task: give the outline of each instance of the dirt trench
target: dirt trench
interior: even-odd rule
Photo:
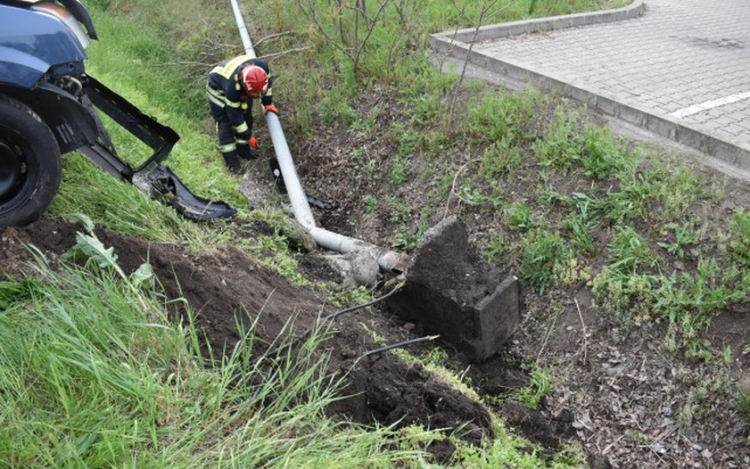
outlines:
[[[106,247],[113,247],[124,270],[130,273],[148,259],[168,298],[185,298],[198,315],[197,324],[215,353],[231,350],[240,338],[236,325],[237,318],[247,326],[257,319],[255,332],[262,341],[271,344],[293,316],[294,336],[300,336],[313,327],[320,316],[334,312],[330,304],[312,292],[295,286],[285,279],[258,265],[237,249],[229,248],[193,258],[176,245],[145,241],[97,228],[97,235]],[[454,389],[436,375],[426,372],[421,365],[404,362],[394,353],[384,353],[358,359],[364,353],[382,346],[373,337],[379,337],[389,344],[424,334],[420,326],[405,322],[384,309],[367,308],[336,318],[329,341],[323,345],[330,354],[330,372],[347,377],[343,395],[349,396],[328,408],[331,415],[364,424],[421,424],[428,428],[460,429],[460,437],[473,445],[494,437],[490,413],[486,407]],[[24,245],[31,244],[40,249],[54,266],[58,257],[75,244],[75,236],[81,226],[55,219],[45,218],[25,228],[10,228],[0,232],[0,278],[17,278],[33,274],[31,255]],[[569,431],[540,413],[516,406],[507,410],[508,422],[526,433],[533,442],[543,445],[552,453]],[[526,385],[527,378],[515,360],[497,358],[490,367],[480,366],[471,369],[471,375],[480,388],[494,392],[498,386],[506,389]],[[335,275],[312,258],[302,260],[302,269],[307,275],[328,277],[330,281]],[[447,440],[434,443],[429,449],[437,461],[447,462],[454,451],[452,444]],[[416,354],[427,352],[432,345],[422,345],[410,350]],[[462,364],[461,353],[456,353],[453,359]]]

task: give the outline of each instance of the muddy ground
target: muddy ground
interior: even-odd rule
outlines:
[[[444,362],[492,404],[474,402],[419,366],[406,363],[390,352],[359,359],[363,354],[384,344],[425,335],[422,325],[406,323],[384,307],[369,307],[336,319],[326,349],[331,352],[331,371],[348,376],[346,394],[352,396],[330,408],[331,414],[362,423],[420,423],[431,428],[462,429],[461,437],[473,444],[492,436],[489,408],[550,455],[568,443],[581,444],[591,468],[750,468],[750,421],[737,412],[730,389],[721,389],[749,374],[750,308],[742,304],[714,319],[711,329],[702,331],[705,340],[715,348],[731,347],[732,363],[690,360],[663,350],[664,326],[656,323],[627,328],[598,310],[587,288],[554,291],[542,298],[522,288],[522,324],[501,355],[480,364],[471,363],[446,343]],[[198,323],[214,351],[230,350],[239,338],[235,318],[247,324],[257,319],[256,333],[269,344],[293,316],[295,336],[301,336],[334,309],[311,290],[299,288],[231,248],[194,258],[175,245],[149,242],[101,230],[97,233],[106,246],[114,247],[124,268],[132,270],[149,258],[169,298],[185,297],[198,315]],[[372,129],[353,131],[340,123],[316,124],[316,141],[307,141],[294,150],[301,178],[307,190],[340,206],[335,211],[316,211],[320,226],[382,245],[394,244],[406,217],[417,217],[429,198],[422,186],[435,184],[417,177],[397,187],[387,184],[380,170],[381,178],[364,177],[374,168],[387,166],[396,149],[378,136],[402,117],[395,96],[386,92],[373,92],[358,103],[362,114],[377,110]],[[75,234],[81,227],[48,216],[29,227],[3,230],[0,234],[0,278],[27,275],[30,256],[22,243],[32,243],[53,260],[75,243]],[[472,242],[480,243],[492,238],[496,215],[460,204],[456,198],[431,213],[430,226],[448,214],[459,214],[468,226]],[[537,411],[501,398],[529,384],[530,370],[537,366],[551,371],[555,392],[543,399]],[[730,180],[725,186],[726,199],[714,214],[718,222],[735,207],[748,205],[750,190],[745,183]],[[315,256],[300,254],[300,269],[313,283],[339,281],[340,277]],[[250,177],[266,188],[273,187],[264,158],[245,164]],[[437,461],[447,461],[452,453],[451,443],[443,441],[429,448]],[[461,167],[460,149],[447,150],[446,158],[454,158],[453,173]],[[268,228],[260,225],[243,225],[240,230],[247,237]],[[408,350],[416,355],[427,354],[435,344],[418,344]],[[408,171],[419,175],[427,164],[418,160]],[[363,201],[368,194],[379,204],[375,211]],[[404,212],[390,199],[412,208]],[[518,191],[529,182],[519,177]],[[556,314],[550,313],[550,303],[556,304]],[[575,188],[575,180],[561,182]]]
[[[238,250],[227,249],[193,259],[175,245],[149,242],[98,229],[96,234],[106,246],[114,248],[120,264],[127,273],[149,260],[169,299],[185,298],[198,314],[197,324],[216,355],[233,349],[240,337],[236,324],[237,318],[248,330],[255,322],[255,333],[262,342],[257,348],[258,355],[279,346],[278,339],[286,328],[292,327],[291,338],[300,337],[320,323],[320,318],[334,312],[330,305],[310,291],[296,287],[286,280],[258,265]],[[342,394],[350,397],[334,404],[329,410],[332,415],[365,424],[376,423],[406,425],[420,423],[430,428],[461,429],[460,437],[474,445],[492,436],[490,415],[485,407],[453,389],[445,382],[416,364],[408,364],[391,353],[381,353],[362,358],[362,354],[382,346],[374,340],[378,336],[396,342],[412,337],[420,330],[381,310],[367,307],[333,320],[330,339],[325,342],[325,350],[330,352],[330,371],[348,379]],[[74,245],[76,232],[83,230],[79,225],[50,218],[45,218],[25,228],[11,228],[1,231],[0,278],[30,276],[34,271],[28,264],[33,258],[24,245],[31,244],[39,248],[55,266],[58,257]],[[430,451],[438,461],[448,461],[453,453],[452,444],[448,440],[434,443]],[[330,280],[334,274],[324,266],[308,262],[304,269],[308,274],[321,273],[326,277],[311,280]]]
[[[736,385],[750,386],[750,304],[731,305],[713,320],[710,327],[699,332],[705,345],[715,350],[730,350],[729,359],[687,359],[682,352],[670,353],[665,350],[666,325],[653,323],[625,324],[602,311],[592,300],[590,288],[584,286],[553,290],[542,298],[523,286],[523,322],[502,357],[480,365],[469,365],[453,350],[447,364],[459,374],[465,374],[476,389],[488,399],[528,383],[528,370],[538,366],[552,371],[555,391],[543,401],[540,412],[525,412],[520,416],[508,404],[499,409],[506,421],[548,448],[554,448],[571,436],[585,447],[591,467],[638,468],[750,468],[750,419],[736,410]],[[461,170],[479,155],[466,154],[465,149],[447,146],[441,158],[447,165],[419,156],[418,150],[407,166],[408,182],[391,184],[387,177],[399,150],[381,136],[410,116],[392,92],[375,90],[360,98],[355,111],[374,122],[369,129],[352,129],[340,123],[319,123],[313,134],[318,136],[294,149],[299,172],[308,190],[341,204],[337,211],[319,213],[319,224],[329,229],[382,245],[397,245],[405,223],[417,224],[426,209],[431,227],[449,215],[460,215],[469,229],[471,242],[484,245],[495,236],[503,211],[463,203],[455,193],[436,208],[429,196],[445,173],[460,185]],[[696,208],[705,226],[726,226],[736,208],[750,209],[750,182],[732,178],[671,149],[655,147],[658,157],[687,160],[689,169],[702,175],[724,197]],[[520,200],[536,197],[532,189],[539,183],[539,169],[529,164],[501,181],[510,197]],[[549,183],[566,195],[588,184],[577,173],[555,174]],[[668,259],[677,272],[695,267],[695,258]],[[540,113],[528,128],[541,130],[553,116]],[[592,234],[598,245],[605,247],[611,234],[601,230]],[[605,117],[582,110],[591,121],[606,125]],[[561,99],[557,104],[581,111],[576,103]],[[703,247],[709,252],[716,247],[715,240],[705,239]],[[632,149],[639,143],[630,141],[625,143]],[[252,174],[262,180],[263,171]]]

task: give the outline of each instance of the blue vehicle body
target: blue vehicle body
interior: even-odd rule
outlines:
[[[25,88],[31,88],[41,80],[48,72],[53,75],[79,74],[84,72],[84,61],[87,56],[81,44],[72,31],[59,18],[27,8],[23,8],[7,5],[0,5],[0,83],[19,86]]]
[[[154,197],[160,197],[189,219],[202,220],[231,215],[236,211],[224,203],[211,201],[193,195],[169,168],[160,164],[168,155],[179,137],[172,129],[145,115],[125,99],[85,73],[86,47],[90,39],[98,38],[87,12],[79,0],[0,0],[0,226],[27,224],[38,218],[51,202],[60,182],[61,155],[73,151],[80,152],[115,178],[130,182],[139,181],[138,187]],[[137,167],[132,167],[119,157],[96,110],[105,114],[153,150],[153,154]]]

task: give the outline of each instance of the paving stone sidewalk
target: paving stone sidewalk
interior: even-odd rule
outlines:
[[[750,169],[750,0],[644,0],[642,14],[632,19],[493,39],[490,29],[482,32],[485,39],[473,44],[471,62],[512,78],[559,90],[613,115],[733,164],[744,170]],[[465,56],[473,31],[467,30],[458,36],[449,32],[436,35],[443,44],[442,52],[450,51],[458,57]],[[466,42],[452,42],[457,37]]]

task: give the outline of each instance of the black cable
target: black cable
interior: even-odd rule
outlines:
[[[367,352],[362,355],[361,358],[391,350],[393,349],[402,347],[425,341],[430,341],[435,340],[441,336],[436,335],[434,336],[426,336],[414,339],[404,341],[394,344],[386,346],[373,350]]]
[[[404,286],[404,282],[401,282],[388,293],[367,303],[357,305],[347,308],[341,310],[331,314],[323,318],[322,317],[323,321],[331,320],[342,315],[373,305],[388,298],[396,293]]]
[[[327,321],[332,320],[342,315],[359,310],[377,303],[384,300],[398,292],[404,285],[404,282],[402,282],[397,285],[388,293],[367,303],[357,305],[347,308],[338,311],[322,318],[323,321]],[[294,346],[309,335],[312,331],[312,329],[307,331],[299,337],[292,339],[289,343],[282,345],[271,351],[267,352],[253,360],[253,363],[257,363],[271,356],[278,355]]]

